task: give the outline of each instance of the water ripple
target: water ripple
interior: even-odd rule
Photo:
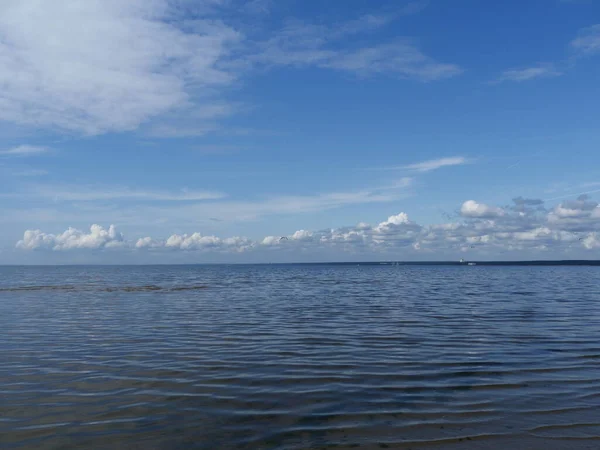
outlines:
[[[595,267],[484,267],[338,266],[273,266],[71,267],[2,267],[0,273],[0,447],[9,449],[38,448],[283,449],[489,449],[495,448],[600,449],[600,278]]]

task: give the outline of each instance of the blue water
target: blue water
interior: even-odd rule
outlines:
[[[4,448],[283,449],[401,448],[408,449],[600,448],[600,267],[532,267],[267,265],[255,266],[0,267],[0,447]]]

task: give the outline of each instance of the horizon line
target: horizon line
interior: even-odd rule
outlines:
[[[234,262],[230,263],[151,263],[113,264],[109,263],[95,264],[95,263],[83,264],[0,264],[0,267],[83,267],[92,266],[96,267],[151,266],[246,266],[273,265],[380,265],[438,265],[461,266],[471,263],[490,266],[497,265],[513,266],[526,265],[540,265],[567,266],[571,265],[600,266],[600,260],[596,259],[576,259],[568,260],[517,260],[497,261],[473,260],[457,261],[453,260],[433,261],[403,261],[399,260],[347,261],[307,262],[267,262],[245,263]]]

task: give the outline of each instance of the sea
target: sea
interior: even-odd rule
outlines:
[[[5,449],[420,449],[600,449],[600,267],[578,266],[391,265],[358,264],[0,267],[0,448]]]

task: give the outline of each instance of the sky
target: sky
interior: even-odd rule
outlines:
[[[420,1],[212,0],[2,0],[0,10],[0,264],[224,263],[383,260],[423,260],[600,259],[600,133],[597,110],[600,97],[600,2],[593,0]]]

